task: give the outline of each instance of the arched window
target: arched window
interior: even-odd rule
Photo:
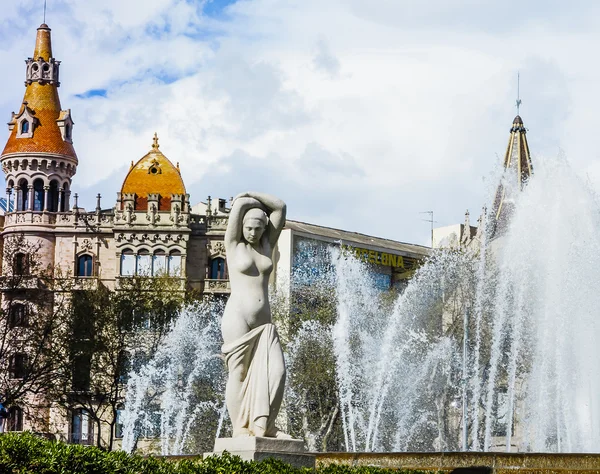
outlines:
[[[28,256],[23,253],[17,253],[14,258],[13,274],[18,275],[26,275],[29,273]]]
[[[25,134],[29,133],[30,125],[28,120],[23,120],[21,123],[21,134]]]
[[[27,311],[26,306],[20,303],[15,303],[10,307],[9,312],[9,328],[24,327],[28,325]]]
[[[93,444],[93,426],[94,424],[88,411],[82,408],[80,409],[73,410],[71,420],[71,432],[70,441],[74,444],[81,444],[86,445]]]
[[[91,255],[84,254],[78,257],[77,272],[77,276],[84,277],[88,277],[93,276],[93,259]]]
[[[63,188],[60,208],[59,212],[67,212],[69,207],[68,208],[69,190],[68,184],[64,184]]]
[[[128,249],[124,249],[121,255],[121,265],[120,272],[121,276],[131,276],[135,275],[136,265],[135,257],[132,250]]]
[[[33,184],[34,188],[34,206],[33,211],[42,211],[44,208],[44,184],[42,179],[36,179]]]
[[[163,275],[167,273],[167,262],[166,253],[162,250],[156,250],[153,256],[153,275],[158,276]]]
[[[72,126],[70,123],[66,123],[65,126],[65,137],[67,141],[70,141],[72,137],[71,138],[72,132]]]
[[[19,188],[17,191],[17,211],[24,211],[28,210],[29,203],[28,180],[22,179],[18,184]]]
[[[58,187],[58,181],[54,180],[50,182],[48,197],[48,211],[53,212],[58,212],[58,203],[59,199],[58,192],[59,194]]]
[[[224,280],[228,278],[227,273],[226,263],[225,259],[221,257],[217,257],[212,260],[210,265],[210,269],[209,278],[212,279],[222,279]]]
[[[151,256],[148,250],[139,250],[137,257],[137,274],[141,276],[152,276],[152,263]]]
[[[22,409],[16,406],[9,407],[8,414],[7,425],[6,427],[7,431],[23,431],[23,414]]]
[[[181,276],[181,265],[182,259],[180,251],[172,251],[169,256],[168,267],[168,274],[171,276]]]

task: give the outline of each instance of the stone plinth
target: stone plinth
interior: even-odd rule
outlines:
[[[227,438],[216,438],[214,452],[210,453],[205,453],[204,456],[216,455],[221,454],[225,451],[238,456],[245,460],[260,461],[269,458],[273,458],[281,460],[296,467],[315,467],[315,456],[311,454],[306,453],[303,440],[244,436],[245,437]]]

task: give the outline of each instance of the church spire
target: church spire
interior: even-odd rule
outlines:
[[[506,227],[514,206],[514,199],[517,193],[521,191],[533,173],[533,169],[526,135],[527,131],[523,124],[522,118],[518,115],[514,118],[510,133],[509,140],[504,159],[504,174],[501,182],[498,187],[495,198],[493,208],[492,217],[495,221],[495,227],[494,234],[500,234]],[[520,105],[519,98],[517,104]]]

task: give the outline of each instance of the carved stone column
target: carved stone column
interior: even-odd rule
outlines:
[[[23,208],[23,204],[22,199],[23,201],[23,196],[21,192],[21,187],[17,185],[16,187],[15,185],[15,210],[19,211],[24,209]]]
[[[44,186],[44,196],[43,211],[46,212],[48,211],[48,206],[49,190],[49,186]]]
[[[61,208],[64,197],[64,190],[61,186],[59,189],[58,187],[58,204],[57,211],[60,212],[61,212]]]
[[[33,185],[28,185],[28,197],[29,195],[28,202],[28,209],[26,210],[33,211],[34,205],[34,189]]]
[[[12,188],[7,187],[6,190],[6,213],[9,213],[10,211],[11,197],[12,192]]]

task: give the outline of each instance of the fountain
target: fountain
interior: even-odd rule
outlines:
[[[347,451],[455,451],[596,452],[600,443],[600,373],[597,368],[600,357],[599,293],[594,286],[600,279],[600,208],[596,196],[563,158],[539,162],[534,179],[515,197],[510,227],[490,241],[491,230],[482,233],[481,245],[470,251],[437,251],[392,304],[383,299],[365,265],[337,250],[332,250],[322,285],[335,289],[336,321],[305,322],[287,335],[286,350],[292,367],[305,342],[319,336],[332,347],[337,384],[341,437]],[[216,357],[220,343],[216,312],[213,320],[183,313],[163,351],[142,371],[134,375],[126,406],[129,414],[124,447],[133,447],[129,437],[144,424],[138,408],[149,404],[144,397],[162,395],[168,400],[182,400],[176,404],[161,401],[162,416],[163,453],[183,453],[192,428],[189,414],[208,409],[217,420],[222,406],[223,362]],[[182,373],[192,380],[202,376],[209,381],[214,399],[194,400],[179,378]],[[288,413],[307,410],[292,381],[286,400]],[[188,341],[196,362],[190,368],[180,361],[190,359],[180,341]],[[311,449],[319,449],[318,441],[303,433]],[[297,268],[296,281],[302,283],[305,269]],[[194,331],[183,330],[181,324],[192,324]]]
[[[160,348],[151,360],[132,372],[129,377],[127,397],[123,417],[124,426],[122,448],[129,453],[139,447],[138,442],[145,443],[144,450],[159,451],[164,455],[198,452],[211,448],[215,434],[221,431],[225,415],[223,394],[225,381],[225,372],[220,353],[220,318],[224,305],[218,300],[204,302],[184,310],[173,325]],[[148,445],[147,439],[158,440],[159,446]]]
[[[596,368],[600,359],[598,310],[600,298],[594,283],[600,280],[600,209],[596,196],[562,157],[540,163],[535,176],[523,192],[516,194],[511,224],[503,235],[488,243],[485,238],[477,252],[441,252],[418,272],[387,318],[376,318],[372,308],[361,308],[368,281],[358,262],[339,259],[337,291],[340,296],[339,318],[334,328],[345,432],[349,451],[455,451],[460,449],[461,431],[465,429],[464,449],[473,451],[596,452],[600,443],[600,413],[597,407],[600,377]],[[446,327],[432,328],[436,320]],[[460,354],[466,333],[465,353]],[[373,330],[374,319],[380,325]]]

